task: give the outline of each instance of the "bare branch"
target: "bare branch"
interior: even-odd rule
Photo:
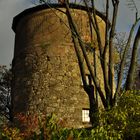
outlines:
[[[116,22],[117,18],[118,8],[119,1],[117,0],[112,0],[113,6],[114,7],[113,10],[112,24],[109,38],[109,74],[108,72],[109,79],[108,77],[109,80],[109,84],[111,89],[111,93],[113,96],[114,82],[114,64],[113,49],[113,40],[115,32]]]
[[[83,55],[85,59],[87,66],[92,78],[97,89],[101,98],[103,104],[106,109],[107,106],[106,101],[100,86],[99,87],[99,83],[98,83],[92,68],[90,64],[89,60],[87,56],[85,48],[82,41],[81,42],[81,38],[78,32],[74,22],[72,18],[71,13],[69,9],[69,5],[67,0],[65,0],[66,4],[66,10],[68,11],[66,11],[68,18],[69,22],[71,23],[76,34],[77,35],[80,46],[83,53]]]
[[[137,54],[138,46],[140,38],[140,25],[139,27],[136,35],[133,46],[132,55],[130,67],[129,69],[127,78],[126,83],[126,90],[128,90],[132,89],[134,80],[134,76],[133,76],[135,72],[136,62]]]
[[[134,30],[137,24],[140,19],[140,17],[132,26],[130,31],[129,34],[129,35],[125,48],[122,58],[120,65],[118,77],[118,81],[115,96],[114,94],[114,99],[115,101],[117,97],[119,92],[120,92],[120,91],[122,80],[123,77],[122,77],[125,64],[127,53],[128,55],[128,50],[129,50],[132,37]]]
[[[76,35],[74,34],[74,30],[72,25],[70,21],[69,22],[69,23],[71,31],[73,41],[75,50],[79,65],[81,75],[84,87],[87,87],[86,74],[85,75],[84,62],[83,63],[84,59],[83,59],[79,49],[78,46],[76,39]]]

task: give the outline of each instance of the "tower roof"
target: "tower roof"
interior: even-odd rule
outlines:
[[[14,17],[12,27],[13,31],[15,31],[17,25],[21,18],[22,18],[27,15],[29,15],[35,12],[46,9],[53,8],[65,8],[65,5],[56,4],[52,4],[46,5],[48,4],[42,4],[44,5],[39,5],[25,10],[16,16]],[[82,10],[86,10],[85,11],[88,9],[84,6],[75,4],[70,4],[70,8]],[[97,10],[96,9],[96,14],[100,17],[105,21],[106,20],[106,16],[102,13]]]

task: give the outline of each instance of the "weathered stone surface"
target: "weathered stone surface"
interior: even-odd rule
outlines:
[[[54,113],[60,118],[64,119],[66,122],[65,127],[86,127],[88,126],[82,123],[82,108],[89,108],[89,101],[88,97],[86,93],[83,89],[78,65],[76,55],[71,40],[71,34],[69,30],[61,20],[60,22],[60,18],[68,25],[67,19],[66,15],[59,11],[53,9],[53,13],[51,9],[46,9],[37,11],[24,16],[18,21],[15,31],[16,35],[16,39],[14,56],[13,63],[13,72],[14,74],[12,90],[13,104],[13,109],[14,115],[21,113],[28,114],[32,114],[32,115],[41,113],[47,115]],[[87,19],[87,12],[83,10],[73,9],[74,19],[78,25],[80,32],[85,41],[90,41],[88,37],[89,37],[90,33]],[[104,21],[99,17],[98,17],[100,29],[104,38],[105,25]],[[100,77],[99,78],[102,84],[102,72],[100,69],[101,67],[98,61],[97,69],[100,73]],[[92,64],[93,62],[93,54],[89,52],[89,57]],[[64,7],[59,9],[65,11]],[[88,75],[88,71],[86,67],[86,71]],[[54,12],[57,14],[55,16]],[[97,62],[98,60],[98,55],[97,57]]]

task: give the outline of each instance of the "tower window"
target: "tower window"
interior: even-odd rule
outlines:
[[[82,122],[90,122],[89,111],[89,109],[84,109],[86,108],[82,109]]]

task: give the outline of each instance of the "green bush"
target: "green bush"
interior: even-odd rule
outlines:
[[[99,126],[95,128],[81,129],[68,129],[63,127],[63,122],[58,119],[57,118],[54,114],[46,118],[46,122],[44,123],[40,122],[38,125],[39,130],[36,132],[31,131],[30,129],[24,132],[20,132],[19,128],[13,127],[7,127],[7,126],[0,130],[0,139],[5,140],[126,140],[130,139],[134,140],[138,140],[140,136],[140,94],[138,90],[138,92],[126,91],[120,98],[117,104],[117,106],[113,107],[111,110],[107,111],[102,111],[99,115],[100,120],[100,124]],[[32,132],[27,132],[30,131]]]
[[[123,95],[120,99],[118,103],[118,109],[119,107],[121,111],[125,114],[126,118],[126,126],[124,130],[124,135],[126,139],[140,139],[138,138],[140,135],[140,91],[127,91],[127,93],[126,91],[124,95],[123,93]]]

